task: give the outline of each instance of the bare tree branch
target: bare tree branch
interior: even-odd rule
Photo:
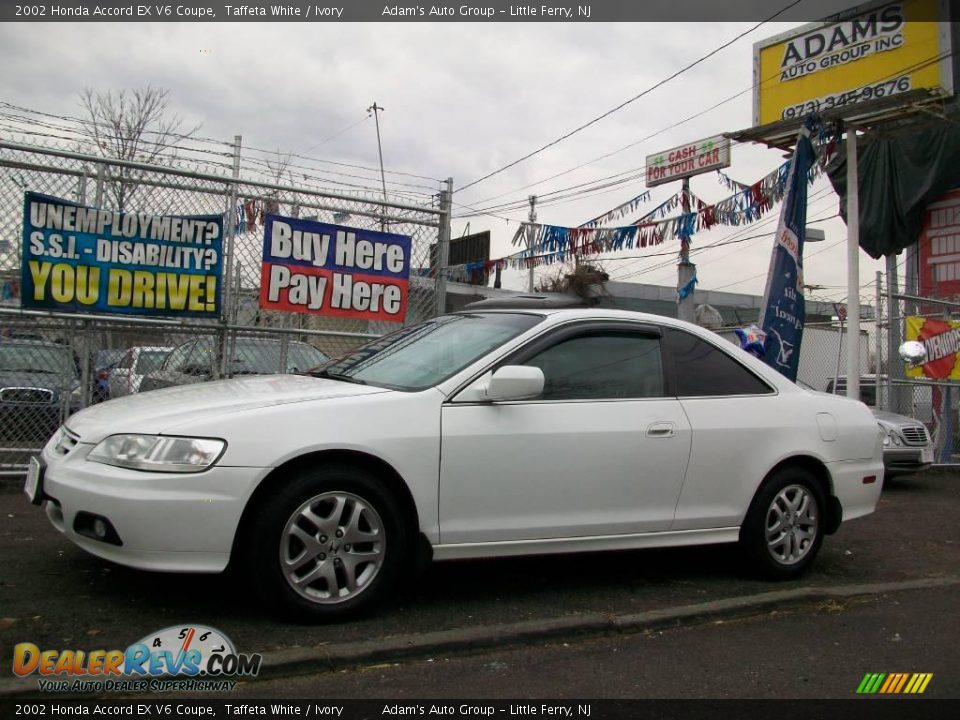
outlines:
[[[102,94],[86,87],[78,98],[85,117],[80,121],[91,138],[96,153],[102,157],[151,164],[169,164],[176,160],[176,148],[200,129],[200,125],[183,131],[183,120],[180,116],[168,113],[168,90],[147,85],[133,90],[108,91]],[[126,209],[136,194],[140,194],[143,189],[139,182],[145,176],[143,171],[116,165],[110,172],[111,177],[107,187],[116,208],[121,211]]]

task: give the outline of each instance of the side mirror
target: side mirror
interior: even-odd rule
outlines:
[[[542,370],[536,367],[522,366],[503,366],[494,373],[483,393],[486,400],[493,401],[517,400],[534,398],[542,394],[545,380]]]
[[[899,350],[899,355],[903,361],[912,367],[919,366],[926,362],[927,358],[926,350],[923,343],[916,341],[907,341],[900,345]]]

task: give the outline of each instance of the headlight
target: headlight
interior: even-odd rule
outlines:
[[[189,473],[202,471],[213,465],[226,448],[226,442],[220,439],[124,434],[110,436],[98,444],[88,456],[88,460],[116,466],[148,471]]]

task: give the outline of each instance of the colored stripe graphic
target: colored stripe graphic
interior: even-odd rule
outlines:
[[[933,673],[866,673],[855,691],[859,694],[923,694],[933,677]]]
[[[866,694],[871,694],[876,692],[879,688],[881,683],[887,675],[883,673],[867,673],[864,677],[860,685],[857,690],[857,693]]]

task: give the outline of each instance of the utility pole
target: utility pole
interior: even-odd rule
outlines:
[[[372,111],[374,113],[377,137],[379,158],[384,201],[387,201],[387,193],[385,183],[385,177],[383,161],[381,139],[380,135],[378,113],[384,110],[383,106],[378,106],[375,100],[372,106],[367,108],[368,113]],[[385,230],[385,220],[384,215],[386,211],[386,206],[383,206],[383,211],[381,217],[381,230]]]
[[[532,253],[534,245],[535,233],[535,225],[537,217],[535,205],[537,199],[535,195],[529,195],[530,208],[528,217],[529,221],[526,236],[526,242],[528,253],[528,292],[533,294],[534,288],[534,271],[532,261]]]
[[[678,299],[677,318],[691,323],[696,321],[694,293],[693,288],[683,299],[679,295],[679,291],[686,287],[689,282],[695,277],[697,267],[689,261],[690,237],[681,237],[681,247],[678,265]],[[682,212],[685,216],[691,212],[689,176],[682,179],[681,202]]]

